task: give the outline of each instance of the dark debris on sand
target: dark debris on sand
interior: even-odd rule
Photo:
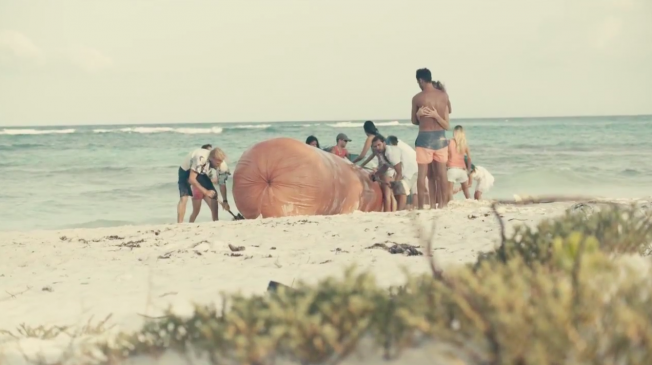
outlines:
[[[242,251],[246,249],[245,248],[244,246],[236,246],[229,244],[228,246],[231,251],[236,252]]]
[[[387,242],[385,243],[390,243],[394,245],[389,246],[384,243],[376,243],[373,245],[366,248],[367,249],[382,249],[387,251],[391,254],[404,254],[408,256],[419,256],[424,254],[417,249],[420,247],[407,244],[401,244],[394,242]]]

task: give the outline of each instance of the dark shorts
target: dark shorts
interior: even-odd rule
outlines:
[[[410,195],[409,193],[410,191],[408,183],[405,179],[403,179],[399,181],[394,181],[392,185],[393,194],[396,195]]]
[[[438,130],[436,131],[419,131],[417,137],[415,141],[415,147],[419,147],[424,148],[431,150],[439,150],[448,147],[448,141],[446,138],[444,130]]]
[[[189,182],[190,171],[183,170],[182,168],[179,168],[178,175],[178,185],[180,197],[189,196],[193,197],[191,186]],[[197,176],[197,180],[201,186],[208,190],[216,191],[215,187],[210,179],[207,175],[202,174]],[[217,199],[217,193],[214,198]]]

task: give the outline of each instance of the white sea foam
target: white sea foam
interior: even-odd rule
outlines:
[[[250,125],[238,125],[225,127],[191,128],[154,127],[128,127],[117,129],[94,129],[93,133],[139,133],[143,134],[164,133],[196,134],[218,134],[223,133],[224,129],[229,130],[252,129],[266,129],[272,126],[269,124],[252,124]]]
[[[340,122],[333,124],[329,124],[329,126],[336,128],[358,128],[362,127],[364,123],[360,122]],[[409,123],[402,123],[398,121],[391,121],[389,122],[381,122],[373,123],[377,126],[409,126],[413,124]]]
[[[96,129],[92,131],[95,133],[138,133],[143,134],[166,133],[195,134],[219,134],[223,132],[223,128],[216,127],[204,128],[182,128],[160,127],[126,127],[128,128],[112,129]]]
[[[75,133],[75,129],[50,129],[46,130],[36,129],[3,129],[0,133],[0,135],[31,135],[54,134],[66,134]]]
[[[266,129],[272,126],[269,124],[254,124],[252,125],[245,125],[231,126],[226,129]]]

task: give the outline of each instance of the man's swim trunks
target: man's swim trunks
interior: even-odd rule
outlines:
[[[415,142],[415,147],[417,162],[419,164],[428,164],[434,162],[444,163],[448,161],[448,142],[446,139],[444,130],[440,130],[438,131],[420,131]]]

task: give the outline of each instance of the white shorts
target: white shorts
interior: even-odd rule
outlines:
[[[467,172],[465,169],[453,167],[452,168],[448,168],[447,173],[447,178],[449,182],[456,183],[463,183],[468,181],[468,177]]]
[[[419,174],[415,173],[409,182],[410,182],[410,190],[412,195],[415,194],[417,194],[417,189],[418,175]],[[427,177],[426,179],[426,187],[427,185]]]

